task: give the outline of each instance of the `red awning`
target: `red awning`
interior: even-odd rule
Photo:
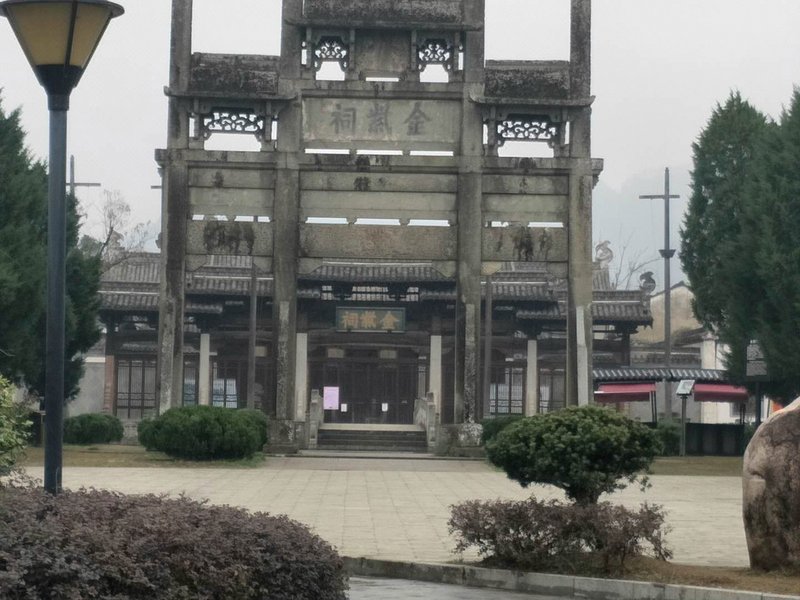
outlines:
[[[651,394],[655,393],[655,383],[648,382],[649,383],[601,384],[594,394],[595,401],[616,403],[623,402],[649,402],[651,399]]]
[[[694,398],[697,401],[724,402],[747,402],[749,395],[745,388],[721,383],[696,383],[693,390]]]

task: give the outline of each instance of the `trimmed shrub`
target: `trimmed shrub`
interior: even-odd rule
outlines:
[[[481,443],[484,445],[495,438],[498,434],[508,426],[520,420],[525,417],[517,415],[509,415],[507,416],[501,416],[483,420],[481,424],[482,426]]]
[[[259,431],[261,440],[260,444],[262,448],[268,442],[267,433],[268,419],[265,413],[259,410],[251,409],[240,409],[239,413],[249,419],[255,428]]]
[[[449,525],[450,533],[456,535],[458,553],[475,546],[480,555],[493,563],[506,567],[536,569],[551,569],[562,572],[572,572],[578,564],[583,569],[594,563],[606,573],[623,573],[627,558],[648,554],[663,561],[671,558],[672,554],[665,544],[665,513],[659,506],[644,504],[637,511],[607,503],[591,504],[567,504],[557,501],[540,501],[533,497],[523,501],[469,501],[452,507]]]
[[[648,469],[660,447],[656,434],[646,426],[610,409],[590,405],[571,408],[523,419],[508,426],[486,445],[487,458],[494,464],[504,470],[509,477],[526,487],[532,483],[550,484],[563,489],[569,498],[580,503],[596,503],[600,495],[621,489],[639,478],[640,473]]]
[[[27,417],[27,411],[15,403],[13,398],[14,386],[7,380],[0,375],[0,476],[8,474],[14,467],[16,462],[24,450],[27,443],[30,422]]]
[[[152,496],[127,496],[105,491],[66,492],[54,497],[38,489],[0,488],[0,597],[10,600],[33,598],[105,598],[141,600],[210,600],[215,599],[260,600],[346,600],[347,581],[343,562],[332,547],[304,526],[283,516],[276,517],[229,507],[208,506],[185,498],[174,499]]]
[[[656,429],[656,433],[661,444],[661,448],[659,454],[662,456],[679,456],[680,450],[681,426],[679,422],[671,420],[665,420],[657,422]]]
[[[121,421],[115,415],[95,413],[93,414],[85,414],[65,419],[64,424],[64,443],[84,445],[93,444],[103,444],[121,441],[124,434],[124,429]]]
[[[138,427],[139,442],[149,450],[161,451],[173,457],[191,460],[234,459],[252,457],[255,452],[261,450],[266,439],[266,420],[254,415],[255,411],[245,411],[206,406],[192,406],[171,409],[156,418],[142,421]]]

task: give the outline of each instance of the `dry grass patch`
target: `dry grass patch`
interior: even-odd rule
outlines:
[[[149,451],[138,445],[132,446],[111,444],[105,445],[100,444],[88,446],[64,445],[63,464],[67,467],[158,467],[207,468],[251,468],[261,466],[264,462],[264,454],[258,453],[249,459],[225,460],[193,461],[174,459],[161,452]],[[44,462],[44,448],[30,447],[25,450],[26,457],[20,462],[20,466],[42,466]]]
[[[660,457],[655,459],[651,466],[652,474],[657,475],[700,476],[742,476],[743,461],[742,457],[698,456],[689,456],[687,457]]]
[[[602,561],[598,556],[587,555],[570,565],[558,570],[550,569],[542,572],[576,576],[603,578],[611,577],[618,579],[704,587],[787,595],[796,595],[800,590],[800,572],[786,572],[782,571],[768,572],[757,571],[746,568],[700,566],[679,564],[646,557],[632,557],[626,561],[624,573],[610,576],[604,571]],[[477,566],[520,570],[517,566],[489,558],[475,565]]]
[[[777,571],[773,572],[757,571],[745,568],[696,566],[679,564],[644,558],[635,558],[630,561],[629,569],[624,578],[646,581],[652,581],[670,584],[678,584],[781,594],[798,594],[800,590],[800,571],[792,572]]]

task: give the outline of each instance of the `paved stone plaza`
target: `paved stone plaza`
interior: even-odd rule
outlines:
[[[90,487],[110,489],[128,493],[184,493],[193,498],[244,507],[251,510],[285,514],[308,525],[346,555],[417,561],[456,561],[447,527],[450,505],[469,499],[523,499],[534,490],[539,497],[557,497],[560,492],[543,486],[524,490],[484,463],[477,461],[303,457],[267,459],[265,466],[253,469],[175,468],[64,468],[64,485],[69,488]],[[635,487],[616,494],[613,499],[631,507],[645,500],[665,505],[673,532],[668,536],[677,562],[721,566],[746,566],[747,554],[741,514],[741,483],[738,477],[654,476],[652,488],[643,494]],[[41,468],[31,470],[32,475],[41,476]]]

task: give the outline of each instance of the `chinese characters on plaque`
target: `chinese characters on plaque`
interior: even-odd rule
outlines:
[[[391,104],[387,101],[375,101],[366,107],[366,115],[362,114],[367,132],[371,134],[392,134],[392,128],[390,117]],[[359,110],[351,104],[336,103],[331,112],[331,119],[329,126],[333,128],[335,134],[339,135],[348,134],[353,135],[357,133],[357,127],[359,120]],[[422,107],[422,101],[415,101],[409,112],[404,106],[408,115],[402,122],[405,128],[405,136],[422,136],[426,134],[426,124],[432,120],[424,111]]]
[[[380,146],[405,147],[412,148],[419,145],[453,146],[459,141],[461,104],[450,101],[401,99],[381,100],[357,98],[307,98],[303,100],[304,114],[304,139],[307,144],[319,143],[324,146],[343,147],[357,146],[360,142],[369,142]]]
[[[405,309],[338,307],[336,311],[336,328],[340,331],[373,332],[404,332],[406,325]]]

